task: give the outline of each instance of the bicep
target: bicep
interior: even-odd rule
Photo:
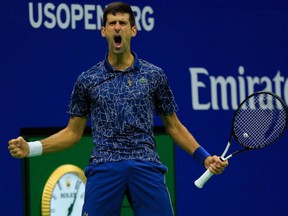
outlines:
[[[173,113],[169,115],[161,115],[161,119],[163,123],[167,133],[171,135],[172,136],[175,132],[175,131],[179,129],[180,126],[181,128],[181,124],[176,114],[177,113]]]
[[[174,142],[190,154],[192,155],[195,150],[199,145],[193,136],[180,121],[177,116],[176,113],[174,113],[170,115],[165,115],[161,116],[163,123],[168,134],[170,135]]]
[[[62,130],[57,133],[54,134],[45,139],[41,140],[41,142],[43,146],[43,153],[47,153],[52,152],[63,150],[72,146],[78,142],[81,138],[83,134],[87,122],[87,118],[77,117],[71,117],[69,121],[67,126]]]
[[[69,132],[75,136],[77,140],[81,139],[82,136],[86,126],[87,122],[87,118],[83,117],[71,116],[73,117],[70,117],[68,124],[66,128]]]

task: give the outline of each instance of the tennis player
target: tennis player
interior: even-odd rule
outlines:
[[[12,156],[16,158],[30,157],[66,149],[77,143],[81,138],[88,118],[91,118],[91,124],[94,147],[91,154],[90,163],[85,170],[87,180],[84,205],[82,212],[82,216],[113,216],[120,215],[121,206],[124,196],[127,196],[135,215],[142,216],[172,216],[173,212],[169,195],[164,178],[167,168],[161,164],[159,157],[155,149],[155,141],[153,133],[153,116],[155,111],[160,116],[167,132],[176,143],[190,154],[203,165],[216,174],[220,174],[228,164],[227,160],[221,163],[218,156],[211,156],[204,148],[200,146],[191,134],[181,123],[177,117],[177,106],[165,75],[162,69],[150,63],[139,58],[136,53],[130,50],[130,41],[137,33],[134,16],[130,6],[121,2],[114,2],[107,6],[103,15],[103,25],[101,31],[102,36],[106,38],[108,45],[108,53],[103,60],[79,76],[73,90],[68,108],[68,112],[71,116],[66,128],[51,136],[40,141],[27,142],[21,137],[9,141],[9,149]]]

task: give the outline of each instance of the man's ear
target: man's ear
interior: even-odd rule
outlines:
[[[101,28],[101,33],[102,37],[106,37],[105,31],[105,27],[103,25]]]
[[[137,34],[137,30],[136,26],[133,26],[131,29],[132,33],[132,37],[135,37]]]

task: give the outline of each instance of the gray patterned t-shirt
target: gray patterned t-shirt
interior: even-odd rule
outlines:
[[[153,132],[153,117],[155,110],[158,115],[166,115],[171,114],[177,111],[177,107],[167,79],[162,69],[146,61],[139,59],[136,54],[132,52],[135,58],[133,66],[123,71],[116,71],[108,62],[107,57],[87,71],[82,73],[78,78],[76,82],[73,90],[68,108],[68,113],[73,116],[87,117],[91,117],[91,125],[94,147],[90,159],[90,163],[97,163],[117,161],[134,159],[135,160],[142,160],[160,163],[158,154],[155,150],[156,145]]]

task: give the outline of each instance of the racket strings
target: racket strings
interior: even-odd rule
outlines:
[[[234,134],[239,143],[249,148],[261,148],[274,142],[281,134],[285,128],[287,119],[286,111],[284,106],[275,96],[262,94],[257,94],[252,97],[245,100],[238,109],[235,115],[233,124],[234,130]]]

